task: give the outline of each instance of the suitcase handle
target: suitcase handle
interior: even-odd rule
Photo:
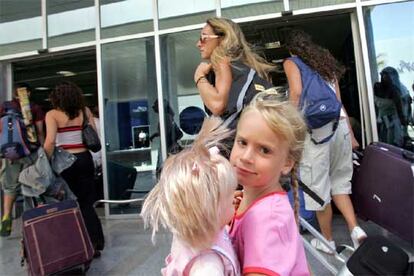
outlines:
[[[403,150],[402,155],[403,157],[411,162],[414,162],[414,152],[412,152],[407,150]]]
[[[137,202],[141,202],[145,200],[145,198],[134,198],[136,199],[119,200],[110,200],[104,199],[96,201],[93,205],[95,208],[99,203],[114,204],[125,204]]]

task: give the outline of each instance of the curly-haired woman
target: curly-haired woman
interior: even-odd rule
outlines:
[[[93,206],[95,199],[94,174],[94,165],[92,157],[89,151],[82,142],[82,126],[85,113],[90,124],[96,129],[94,123],[93,116],[89,108],[85,106],[82,91],[76,84],[69,82],[62,82],[56,86],[54,90],[49,97],[53,107],[46,115],[46,136],[44,148],[50,158],[56,146],[60,147],[76,156],[76,160],[74,164],[62,172],[61,175],[68,184],[71,190],[76,196],[90,237],[95,249],[95,256],[100,255],[99,251],[104,249],[104,237],[101,223],[97,215]]]
[[[366,237],[366,233],[358,226],[352,203],[349,196],[351,192],[351,180],[353,171],[352,160],[352,148],[358,147],[358,143],[355,139],[344,108],[342,108],[339,123],[334,135],[329,141],[322,144],[316,144],[311,141],[310,134],[307,135],[303,157],[300,166],[300,178],[313,191],[321,197],[326,204],[322,207],[307,195],[305,195],[305,203],[306,209],[316,211],[317,218],[323,235],[335,249],[335,243],[332,236],[332,211],[330,203],[332,199],[345,218],[355,247]],[[289,100],[299,108],[299,102],[303,89],[311,80],[313,74],[318,74],[327,82],[336,89],[331,92],[336,94],[337,99],[341,101],[338,81],[345,71],[343,68],[327,50],[314,43],[309,35],[299,30],[292,30],[287,37],[286,46],[293,58],[289,58],[284,61],[284,68],[287,76],[289,87]],[[314,239],[310,242],[314,247],[327,253],[333,252],[318,240]],[[330,123],[317,130],[321,133],[332,131],[332,125]],[[307,66],[304,70],[302,63]]]
[[[201,31],[200,37],[197,43],[203,61],[199,64],[194,74],[194,80],[199,91],[201,97],[206,108],[207,113],[219,116],[224,120],[237,111],[237,100],[241,89],[251,68],[255,70],[260,78],[253,79],[256,90],[260,91],[270,87],[270,81],[269,72],[273,71],[275,67],[267,62],[253,51],[247,42],[238,24],[228,19],[214,17],[208,19],[205,25]],[[250,102],[255,94],[246,94],[244,101],[244,105]],[[237,120],[236,120],[228,127],[235,129]]]

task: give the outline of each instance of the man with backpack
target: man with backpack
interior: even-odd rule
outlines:
[[[12,100],[3,102],[0,106],[0,115],[2,124],[0,126],[0,133],[2,152],[0,159],[0,183],[4,194],[3,199],[3,215],[1,221],[0,236],[9,236],[12,229],[12,222],[11,213],[16,198],[20,191],[20,185],[18,178],[21,170],[31,164],[34,160],[33,155],[36,148],[44,142],[44,129],[43,124],[45,115],[40,106],[35,104],[31,104],[25,107],[26,116],[22,115],[21,101],[17,93],[17,89],[21,88],[25,88],[27,92],[27,97],[30,97],[30,89],[28,85],[24,84],[19,84],[15,89]],[[31,119],[30,123],[35,130],[37,141],[28,141],[27,137],[26,126],[24,122],[25,116],[27,119],[27,113],[31,114]],[[31,127],[29,124],[27,127]]]

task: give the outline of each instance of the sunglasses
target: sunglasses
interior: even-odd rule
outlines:
[[[201,34],[199,38],[199,42],[201,43],[205,43],[209,39],[219,38],[220,37],[219,35],[215,35]]]

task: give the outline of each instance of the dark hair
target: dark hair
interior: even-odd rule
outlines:
[[[73,119],[77,117],[79,113],[84,107],[84,101],[81,89],[77,85],[73,83],[68,81],[64,81],[56,85],[55,89],[50,93],[49,97],[51,101],[53,107],[60,110],[64,112],[68,115],[69,119]]]
[[[15,85],[15,89],[13,91],[13,96],[14,98],[18,96],[17,93],[17,89],[20,88],[26,88],[26,89],[30,94],[32,90],[30,85],[27,83],[18,83],[16,84]]]
[[[339,80],[345,71],[345,69],[332,55],[328,50],[314,43],[311,38],[308,34],[301,30],[296,29],[292,29],[288,34],[286,40],[286,47],[290,52],[290,53],[299,57],[309,66],[314,70],[320,74],[324,79],[328,81]]]
[[[16,91],[17,89],[18,88],[26,88],[26,90],[31,92],[32,90],[31,86],[27,83],[23,83],[25,82],[21,83],[18,83],[14,86],[16,86]]]

